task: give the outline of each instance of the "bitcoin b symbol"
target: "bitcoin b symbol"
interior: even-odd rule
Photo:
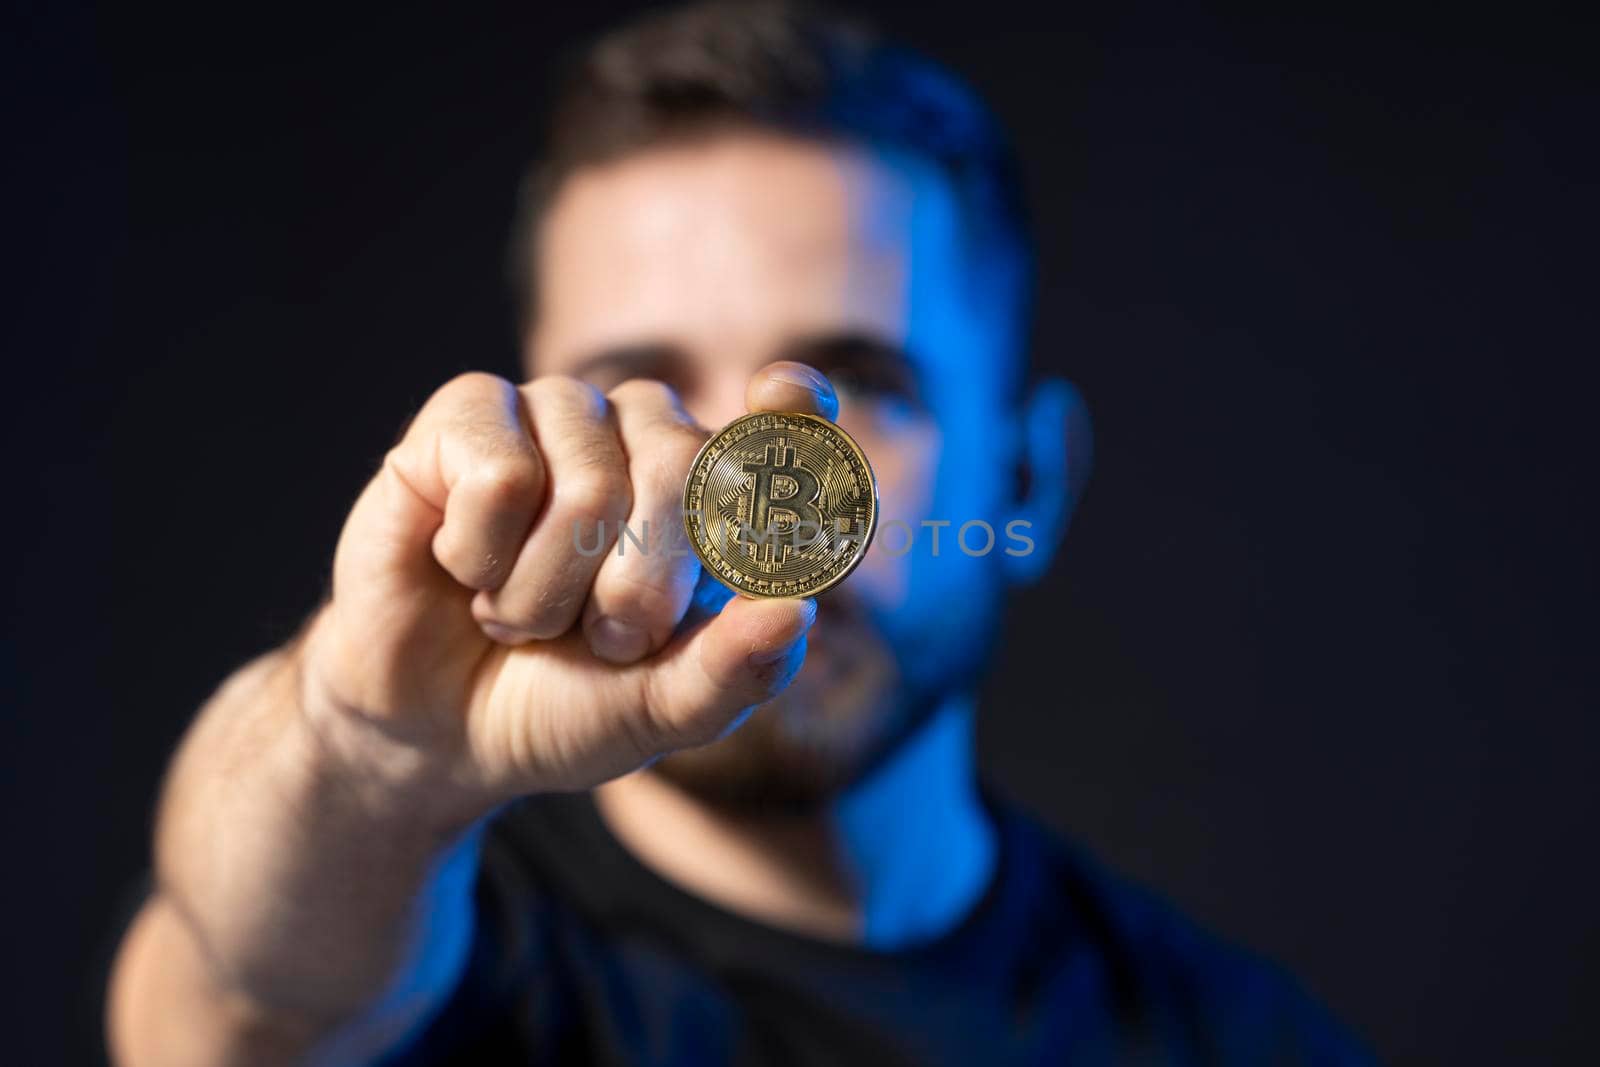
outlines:
[[[795,449],[781,436],[775,443],[764,446],[762,461],[743,463],[742,471],[753,474],[751,520],[748,529],[757,545],[770,544],[773,534],[793,532],[796,536],[795,548],[799,548],[799,530],[807,529],[813,541],[823,530],[823,517],[819,507],[821,488],[818,478],[798,462]]]

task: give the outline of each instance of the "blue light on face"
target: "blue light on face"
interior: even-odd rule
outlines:
[[[1000,571],[993,558],[962,553],[956,539],[962,525],[976,519],[998,533],[1012,516],[1002,514],[1015,466],[1019,416],[1011,403],[1016,353],[1011,350],[1013,302],[1000,273],[982,270],[950,182],[927,161],[886,152],[879,159],[896,175],[911,204],[893,211],[906,253],[904,347],[916,366],[926,415],[938,427],[936,473],[928,515],[893,516],[910,524],[916,540],[904,563],[910,570],[903,604],[885,605],[887,625],[939,659],[939,645],[954,650],[959,660],[961,642],[978,643],[992,621],[1000,596]],[[973,545],[984,539],[968,532]],[[923,526],[925,520],[950,526]]]

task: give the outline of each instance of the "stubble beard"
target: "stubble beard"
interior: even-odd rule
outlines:
[[[803,667],[783,694],[756,709],[738,729],[711,744],[669,754],[653,765],[653,772],[702,802],[742,813],[809,814],[869,774],[937,712],[950,692],[972,682],[987,654],[978,648],[962,656],[929,656],[920,670],[906,671],[879,627],[862,608],[848,603],[823,604]]]

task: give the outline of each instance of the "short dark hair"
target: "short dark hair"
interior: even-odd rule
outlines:
[[[1011,306],[1009,345],[1020,355],[1024,351],[1033,297],[1033,251],[1015,157],[1000,125],[974,91],[933,60],[883,38],[862,22],[788,0],[710,0],[647,15],[603,36],[574,58],[557,87],[543,152],[524,176],[511,253],[511,279],[525,325],[535,313],[537,234],[541,219],[562,182],[581,167],[608,162],[643,149],[715,134],[743,126],[896,150],[931,161],[948,177],[960,207],[962,233],[984,259],[984,276]]]

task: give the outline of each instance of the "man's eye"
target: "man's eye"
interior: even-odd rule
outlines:
[[[836,367],[825,372],[839,391],[865,398],[882,398],[910,402],[915,401],[917,394],[915,383],[908,374],[861,367]]]

